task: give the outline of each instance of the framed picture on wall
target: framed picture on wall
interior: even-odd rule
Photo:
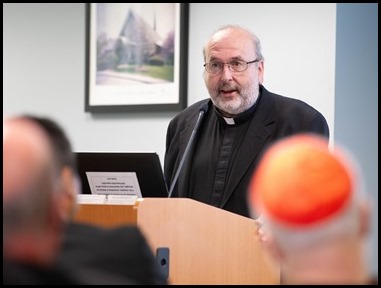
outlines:
[[[165,111],[179,111],[185,108],[187,104],[188,21],[189,3],[86,3],[86,67],[85,112],[142,112]]]

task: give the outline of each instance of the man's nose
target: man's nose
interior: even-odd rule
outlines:
[[[232,70],[231,72],[230,67],[228,63],[223,63],[222,70],[221,74],[224,79],[232,79]]]

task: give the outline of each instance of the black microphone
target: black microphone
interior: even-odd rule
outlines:
[[[198,118],[191,135],[189,139],[185,150],[178,167],[175,175],[171,184],[170,189],[168,194],[168,198],[170,198],[172,194],[179,175],[188,153],[195,136],[204,116],[204,114],[208,111],[209,107],[209,100],[207,103],[200,108]]]

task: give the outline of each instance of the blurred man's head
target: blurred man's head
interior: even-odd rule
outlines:
[[[81,189],[81,185],[79,177],[77,173],[77,165],[75,155],[73,152],[71,144],[69,139],[62,127],[60,127],[58,123],[48,118],[39,117],[28,115],[26,118],[36,123],[44,130],[48,137],[54,154],[52,161],[54,161],[56,169],[59,171],[61,179],[62,187],[61,193],[63,194],[60,205],[60,213],[62,218],[65,222],[70,221],[77,208],[77,203],[76,198]]]
[[[283,139],[271,146],[262,159],[252,179],[249,189],[249,203],[254,207],[253,211],[259,211],[268,228],[272,234],[274,242],[281,260],[288,264],[301,255],[308,257],[309,253],[319,252],[322,257],[328,250],[332,251],[335,243],[342,248],[360,244],[368,229],[368,212],[363,190],[360,184],[360,176],[353,160],[348,153],[341,148],[329,149],[327,139],[311,134],[301,134]],[[351,251],[355,253],[356,248]]]
[[[7,119],[3,121],[3,249],[4,257],[8,259],[37,263],[44,265],[52,262],[59,248],[64,222],[68,217],[64,207],[70,193],[74,195],[75,189],[73,177],[74,172],[66,162],[63,166],[58,151],[54,145],[51,136],[36,119],[43,119],[26,116],[20,116]]]

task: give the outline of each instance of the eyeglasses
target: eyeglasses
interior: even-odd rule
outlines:
[[[248,64],[258,62],[262,59],[258,59],[251,61],[247,62],[242,60],[233,60],[231,61],[226,63],[218,61],[214,61],[207,63],[204,64],[205,70],[209,73],[213,74],[217,74],[223,71],[224,65],[227,64],[230,71],[233,72],[241,72],[245,71],[248,67]]]

